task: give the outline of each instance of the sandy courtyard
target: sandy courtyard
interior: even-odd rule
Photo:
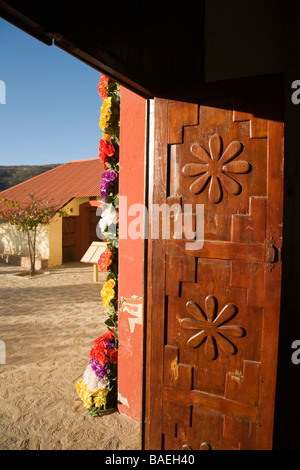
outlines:
[[[106,330],[104,323],[107,317],[105,310],[102,306],[100,291],[105,278],[99,275],[99,283],[93,283],[93,268],[89,265],[71,263],[58,268],[48,270],[49,274],[31,279],[26,279],[13,275],[22,268],[0,265],[0,340],[5,342],[6,350],[6,364],[0,364],[0,450],[128,450],[138,450],[140,445],[140,432],[139,425],[124,415],[120,415],[116,412],[99,418],[91,419],[78,398],[74,385],[81,378],[88,363],[90,350],[94,339]]]

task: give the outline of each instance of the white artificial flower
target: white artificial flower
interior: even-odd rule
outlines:
[[[99,380],[95,372],[92,368],[90,364],[87,367],[83,376],[83,380],[87,387],[92,393],[96,392],[100,389],[105,389],[108,385],[108,380]]]
[[[105,205],[105,208],[101,215],[101,220],[100,218],[99,224],[101,231],[101,232],[105,232],[106,228],[111,226],[112,225],[116,225],[118,222],[118,214],[116,210],[112,204],[108,204],[110,205]]]

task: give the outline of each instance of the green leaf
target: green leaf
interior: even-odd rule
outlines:
[[[109,326],[113,327],[114,325],[114,323],[111,318],[108,318],[104,323],[108,326]]]

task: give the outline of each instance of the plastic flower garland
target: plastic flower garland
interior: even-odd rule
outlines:
[[[98,265],[101,272],[108,273],[106,281],[103,286],[100,293],[104,307],[107,307],[108,319],[104,322],[108,328],[107,332],[95,339],[91,350],[89,363],[82,378],[75,386],[80,399],[92,418],[107,409],[116,408],[117,404],[117,374],[118,352],[118,215],[119,197],[118,188],[119,166],[119,125],[120,103],[119,84],[102,74],[98,86],[98,90],[103,103],[101,109],[99,124],[103,135],[99,143],[99,157],[104,167],[105,171],[102,175],[100,186],[102,200],[105,204],[99,224],[101,231],[107,241],[107,248],[100,257]]]

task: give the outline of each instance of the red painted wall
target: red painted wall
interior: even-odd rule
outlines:
[[[143,284],[143,271],[144,243],[142,238],[136,239],[119,239],[119,298],[120,302],[119,315],[119,361],[118,372],[119,398],[119,411],[126,414],[137,421],[141,421],[142,403],[142,349],[143,339],[142,316]],[[120,198],[127,196],[127,209],[133,204],[144,204],[144,177],[146,114],[146,100],[121,86],[120,125],[120,157],[119,192]],[[120,206],[119,222],[120,230],[124,230],[125,226],[130,227],[130,223],[139,215],[129,217],[126,210]]]

